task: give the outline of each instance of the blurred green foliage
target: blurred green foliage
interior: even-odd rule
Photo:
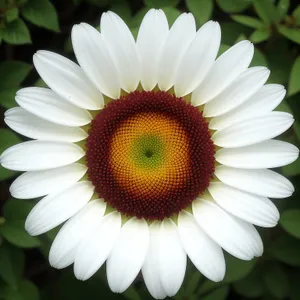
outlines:
[[[149,0],[131,0],[0,0],[0,103],[1,107],[0,152],[25,139],[6,128],[3,121],[4,110],[16,106],[14,95],[21,86],[35,85],[42,86],[43,84],[32,67],[32,55],[38,49],[48,49],[65,54],[74,59],[70,39],[70,32],[73,24],[85,21],[99,28],[99,18],[102,12],[109,10],[116,12],[127,22],[135,37],[140,23],[149,7],[163,8],[171,25],[181,12],[189,11],[194,14],[198,27],[210,19],[218,20],[222,29],[222,42],[220,54],[237,41],[249,38],[255,45],[255,55],[252,64],[268,66],[272,71],[269,82],[284,84],[287,88],[287,97],[280,106],[279,110],[290,111],[294,114],[296,121],[293,127],[281,138],[300,146],[300,4],[298,0]],[[17,173],[0,168],[0,210],[0,299],[9,300],[40,300],[123,299],[136,300],[151,299],[140,277],[137,278],[135,284],[122,295],[114,294],[107,288],[104,267],[91,279],[86,282],[80,282],[75,279],[71,269],[58,271],[51,268],[47,260],[49,249],[57,229],[37,238],[29,236],[24,229],[24,223],[27,215],[34,205],[34,201],[22,201],[9,198],[8,188]],[[274,229],[260,230],[265,246],[264,256],[249,262],[241,261],[227,255],[227,273],[223,282],[214,283],[206,279],[189,263],[183,287],[173,299],[191,300],[260,299],[264,300],[279,299],[300,300],[300,200],[300,159],[292,164],[277,170],[289,177],[295,186],[296,192],[290,199],[275,201],[281,212],[280,224]]]

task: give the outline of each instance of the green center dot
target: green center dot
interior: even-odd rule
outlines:
[[[144,135],[135,139],[132,146],[132,154],[133,160],[137,166],[143,168],[148,169],[152,169],[157,168],[161,166],[164,160],[165,150],[164,144],[160,137],[153,135]]]

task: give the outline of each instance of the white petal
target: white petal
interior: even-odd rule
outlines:
[[[217,243],[225,250],[237,258],[245,260],[249,260],[256,256],[260,256],[263,251],[263,245],[258,233],[252,225],[241,220],[227,213],[221,208],[212,201],[214,200],[209,201],[202,199],[197,199],[192,203],[193,209],[193,213],[197,222],[204,231]]]
[[[141,83],[145,91],[149,91],[154,88],[158,81],[159,58],[160,58],[162,48],[166,40],[168,33],[169,29],[168,22],[165,15],[163,11],[161,10],[150,9],[144,18],[141,24],[138,34],[136,43],[140,61],[141,65]]]
[[[230,213],[250,223],[263,227],[272,227],[276,226],[280,216],[278,211],[276,207],[268,198],[251,194],[237,189],[220,182],[214,182],[210,184],[208,189],[210,193],[216,202],[223,208]]]
[[[107,260],[107,278],[109,286],[113,292],[122,293],[127,289],[136,277],[141,269],[148,251],[149,241],[149,230],[147,222],[143,219],[140,220],[134,217],[124,224],[112,251]]]
[[[246,101],[264,85],[270,75],[270,71],[264,67],[253,67],[246,70],[222,92],[217,96],[205,105],[203,113],[205,117],[212,117],[221,115],[228,112],[233,109],[237,107]]]
[[[181,59],[184,53],[194,38],[196,34],[196,26],[194,16],[190,13],[183,13],[176,20],[171,28],[168,36],[162,51],[159,64],[158,85],[160,89],[166,91],[174,85],[176,72],[179,65]]]
[[[49,89],[45,88],[35,87],[30,87],[28,88],[24,88],[19,90],[16,95],[16,101],[21,107],[35,115],[45,120],[58,124],[62,125],[75,127],[79,126],[83,126],[90,123],[92,118],[89,112],[74,105],[69,103]]]
[[[48,141],[54,141],[77,142],[83,140],[88,136],[86,132],[82,129],[77,127],[68,127],[52,123],[48,121],[42,119],[36,116],[31,113],[20,107],[15,107],[5,112],[5,116],[4,120],[7,125],[12,129],[20,134],[30,138]]]
[[[275,137],[286,131],[293,124],[294,120],[293,116],[291,114],[283,112],[271,112],[264,115],[232,125],[214,133],[212,139],[217,146],[229,148],[233,148],[246,146],[261,142]]]
[[[58,54],[42,50],[44,51],[39,51],[34,55],[33,60],[35,67],[42,78],[51,89],[71,103],[84,109],[95,110],[102,108],[104,104],[103,96],[89,80],[85,74],[79,66],[70,60]]]
[[[42,170],[64,166],[68,165],[77,161],[85,155],[84,150],[78,146],[74,144],[70,143],[59,142],[37,141],[28,141],[13,146],[9,148],[3,152],[0,158],[1,165],[6,168],[11,170],[22,171],[35,171]]]
[[[218,52],[220,44],[221,36],[221,32],[219,24],[217,22],[209,21],[200,28],[197,33],[194,39],[183,56],[176,72],[175,83],[175,94],[179,97],[184,96],[192,92],[203,80],[213,64]]]
[[[87,204],[92,196],[94,191],[94,187],[90,182],[86,181],[81,181],[71,186],[67,189],[59,192],[50,194],[37,203],[28,216],[25,223],[25,229],[33,236],[41,234],[46,232],[50,230],[59,225],[71,217]]]
[[[225,273],[225,269],[226,269],[224,257],[221,247],[216,244],[199,226],[196,222],[194,216],[186,211],[182,210],[179,214],[178,219],[178,227],[180,238],[184,248],[190,259],[199,271],[209,279],[218,282],[223,280]]]
[[[119,212],[115,211],[102,218],[103,219],[99,218],[97,223],[95,223],[93,228],[90,229],[90,232],[86,232],[86,234],[80,242],[80,244],[76,252],[74,267],[74,272],[77,279],[82,280],[86,280],[96,273],[97,271],[103,264],[111,252],[115,244],[120,232],[121,228],[121,216]],[[121,251],[123,249],[118,249]]]
[[[157,220],[151,224],[149,228],[150,236],[148,252],[143,265],[142,270],[143,277],[148,290],[152,297],[156,299],[164,299],[167,295],[163,288],[160,277],[159,259],[158,254],[159,256],[160,238],[160,224]]]
[[[103,215],[106,208],[106,203],[102,200],[98,199],[96,200],[90,201],[87,205],[74,216],[67,221],[60,230],[55,239],[51,247],[49,255],[49,261],[51,266],[60,269],[64,268],[70,265],[74,262],[77,249],[80,243],[85,236],[90,233],[90,232],[99,221]]]
[[[281,141],[275,140],[269,140],[261,143],[239,148],[224,148],[217,151],[215,155],[215,158],[218,162],[227,166],[239,168],[259,169],[268,168],[274,168],[283,166],[289,164],[293,162],[298,158],[299,154],[299,149],[295,146],[289,143]]]
[[[266,113],[271,112],[274,108],[278,106],[285,96],[286,92],[283,85],[275,84],[267,84],[262,87],[259,91],[249,98],[246,102],[234,109],[223,115],[216,117],[212,119],[209,125],[210,129],[219,130],[229,126],[247,119],[251,119],[258,116],[263,115]]]
[[[174,296],[180,288],[184,279],[186,268],[187,259],[186,254],[181,244],[180,238],[177,231],[177,227],[174,222],[170,219],[165,218],[161,225],[160,235],[159,256],[159,265],[162,285],[167,295],[170,297]]]
[[[221,92],[239,76],[243,71],[247,69],[252,59],[254,53],[254,49],[253,45],[248,41],[241,41],[235,45],[230,48],[217,59],[213,65],[209,72],[205,78],[197,88],[193,91],[191,101],[193,105],[197,106],[206,103],[215,97]]]
[[[80,25],[75,25],[72,30],[72,42],[74,51],[78,62],[89,78],[102,93],[114,99],[120,98],[120,84],[118,79],[117,70],[109,53],[106,42],[100,33],[93,27],[85,23],[81,23]]]
[[[27,172],[22,174],[14,181],[10,187],[10,192],[13,197],[20,199],[27,199],[41,197],[53,192],[57,192],[63,190],[67,188],[81,179],[87,171],[87,167],[77,163],[75,163],[70,165],[53,169],[47,170]]]
[[[233,168],[225,166],[218,166],[215,170],[215,175],[218,179],[227,184],[233,187],[255,194],[266,197],[277,198],[283,198],[290,197],[294,191],[294,188],[290,181],[283,176],[273,171],[264,169],[257,170],[241,169]]]
[[[100,28],[101,28],[101,32],[107,42],[109,51],[117,68],[118,73],[121,86],[125,91],[130,92],[134,91],[137,87],[140,80],[140,67],[138,58],[137,51],[134,39],[128,27],[120,17],[116,14],[112,12],[102,13]]]

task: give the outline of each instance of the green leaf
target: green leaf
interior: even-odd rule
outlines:
[[[290,0],[279,0],[279,1],[276,8],[278,21],[280,21],[287,15],[290,5]]]
[[[19,15],[19,11],[18,8],[12,8],[10,9],[5,11],[5,18],[7,22],[11,22],[17,19],[18,19]]]
[[[37,237],[30,236],[25,229],[25,220],[8,220],[1,226],[0,227],[0,231],[3,237],[9,242],[14,245],[18,247],[25,248],[32,248],[40,246],[41,242],[40,241]]]
[[[14,87],[18,87],[25,78],[26,78],[30,71],[32,67],[30,64],[20,61],[6,61],[0,64],[0,90]]]
[[[53,4],[48,0],[29,0],[24,6],[21,11],[21,12],[25,19],[34,24],[41,27],[57,32],[59,32],[59,26],[57,14],[56,10]]]
[[[173,7],[177,6],[180,0],[144,0],[145,5],[152,8],[172,7]]]
[[[275,240],[274,242],[270,244],[267,250],[267,251],[272,257],[277,259],[280,261],[293,266],[300,266],[300,240],[299,240],[287,235],[283,235]]]
[[[0,36],[3,40],[9,44],[18,45],[31,43],[31,40],[30,33],[25,23],[20,19],[15,20],[15,21],[8,23],[6,27],[4,28],[0,28]]]
[[[222,55],[222,54],[230,48],[230,46],[223,44],[221,44],[219,49],[218,56]]]
[[[37,287],[31,282],[27,280],[24,280],[19,283],[17,288],[7,287],[3,288],[1,295],[6,300],[38,300],[40,299],[39,295],[39,291]]]
[[[269,24],[268,25],[278,20],[276,9],[272,0],[254,0],[254,7],[257,13],[261,20],[263,20],[265,24]]]
[[[4,203],[3,210],[3,216],[8,220],[25,220],[35,204],[33,201],[31,201],[17,200],[12,198],[8,200]]]
[[[243,35],[248,36],[252,31],[250,28],[245,26],[238,23],[232,22],[225,22],[223,23],[222,24],[222,43],[223,43],[227,45],[231,45],[235,43],[239,36],[240,37],[243,33]]]
[[[297,138],[299,142],[300,140],[300,125],[299,121],[295,121],[297,122],[294,122],[293,127],[294,130]]]
[[[15,172],[4,168],[1,165],[0,168],[0,181],[3,181],[8,179],[14,176],[15,174]]]
[[[148,12],[149,8],[145,7],[138,11],[139,12],[135,15],[134,15],[130,23],[130,28],[139,28],[140,25],[146,13]]]
[[[229,294],[229,286],[227,285],[224,286],[219,288],[215,290],[206,296],[200,298],[203,300],[223,300],[227,299],[227,295]]]
[[[263,276],[264,282],[270,294],[279,299],[285,298],[288,296],[290,287],[289,280],[288,276],[283,267],[279,264],[273,262],[266,267],[268,268],[265,268]]]
[[[197,289],[199,285],[200,280],[202,277],[201,273],[197,270],[196,271],[192,273],[187,283],[187,285],[185,289],[185,294],[188,295],[192,295]]]
[[[288,233],[297,238],[300,238],[300,210],[296,209],[290,209],[285,211],[281,214],[280,223],[281,225]]]
[[[259,20],[259,19],[243,15],[231,15],[231,18],[235,21],[239,23],[252,28],[259,29],[263,27],[264,27],[264,23]]]
[[[21,140],[16,134],[11,131],[7,129],[0,129],[0,156],[2,152],[8,148],[16,144],[21,142]],[[15,172],[8,170],[7,170],[1,166],[0,167],[0,178],[1,180],[5,180],[11,177],[15,174]]]
[[[13,145],[17,144],[17,143],[21,142],[20,138],[14,133],[11,131],[7,129],[0,128],[0,154],[5,150]]]
[[[115,0],[115,2],[113,2],[110,8],[110,10],[114,12],[120,16],[126,23],[129,23],[131,21],[132,17],[131,9],[129,4],[128,1],[121,0],[117,1]]]
[[[292,111],[289,105],[286,100],[282,100],[280,104],[274,109],[277,111],[281,111],[285,112],[292,113]]]
[[[299,92],[300,92],[300,56],[298,56],[294,63],[290,74],[288,88],[288,95],[290,96]]]
[[[279,38],[268,43],[267,42],[264,52],[266,56],[270,70],[272,70],[269,78],[268,83],[277,83],[285,85],[288,81],[290,73],[291,68],[294,61],[289,50],[289,45],[287,40],[283,38]]]
[[[128,288],[123,294],[124,297],[129,300],[141,300],[141,298],[137,291],[134,287],[133,288],[132,286]]]
[[[284,175],[289,177],[291,176],[295,176],[300,174],[300,159],[298,158],[297,160],[292,163],[288,165],[284,166],[281,168]]]
[[[229,13],[233,13],[240,12],[246,9],[253,1],[251,0],[242,0],[244,1],[238,0],[217,0],[217,3],[220,8],[225,12]]]
[[[295,19],[295,21],[296,25],[300,25],[300,5],[298,5],[293,12],[292,15]]]
[[[7,109],[17,106],[17,104],[15,100],[15,98],[16,92],[20,89],[18,88],[10,88],[8,89],[0,90],[0,105]]]
[[[213,10],[213,1],[211,0],[185,0],[188,10],[192,13],[193,13],[194,16],[198,25],[199,26],[210,20]]]
[[[262,52],[257,48],[255,46],[254,51],[254,55],[250,65],[250,67],[257,66],[268,66],[267,60],[263,52]]]
[[[253,259],[250,261],[243,261],[234,257],[230,255],[229,254],[226,258],[226,269],[227,267],[225,278],[224,276],[223,282],[230,283],[234,282],[243,278],[249,274],[255,265],[257,260]]]
[[[263,29],[259,29],[254,31],[251,35],[249,39],[254,43],[260,43],[264,41],[268,40],[271,35],[271,33],[269,29],[265,28]]]
[[[24,269],[25,260],[23,251],[21,249],[7,245],[2,245],[0,248],[0,277],[7,283],[13,287],[16,288],[22,276]]]
[[[181,13],[178,9],[171,7],[162,7],[162,9],[166,15],[167,18],[170,26],[171,26],[180,15]]]
[[[280,25],[279,27],[278,25],[278,31],[285,37],[296,43],[300,44],[300,29],[292,28],[285,27],[284,25]]]
[[[252,272],[247,276],[241,280],[238,281],[232,284],[234,289],[239,295],[250,298],[257,298],[261,296],[264,292],[264,288],[261,277],[261,274],[255,270],[255,271]]]

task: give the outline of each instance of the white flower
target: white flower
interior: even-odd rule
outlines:
[[[183,281],[188,256],[200,272],[213,281],[221,281],[225,273],[225,263],[222,248],[239,259],[248,260],[263,254],[263,243],[254,226],[271,227],[277,224],[280,212],[269,198],[288,198],[294,190],[292,185],[286,178],[268,169],[289,164],[297,159],[299,150],[289,143],[273,139],[288,129],[294,121],[290,113],[272,111],[285,97],[285,87],[275,84],[266,84],[270,71],[264,67],[249,67],[253,54],[253,45],[248,41],[239,42],[216,59],[221,37],[219,23],[209,21],[196,32],[194,15],[183,13],[170,29],[163,11],[151,9],[146,15],[141,25],[136,42],[125,23],[113,12],[103,14],[101,20],[101,33],[87,24],[75,25],[72,31],[72,42],[79,65],[57,54],[39,50],[34,56],[34,65],[50,89],[33,87],[21,89],[15,97],[20,106],[5,112],[5,123],[17,132],[34,140],[15,145],[1,154],[1,163],[5,168],[26,172],[15,180],[10,189],[12,196],[22,199],[43,197],[29,214],[25,227],[31,235],[39,235],[65,222],[53,243],[49,257],[52,267],[61,268],[74,264],[75,277],[82,280],[88,279],[106,262],[108,283],[112,291],[120,293],[127,289],[141,270],[147,287],[152,296],[159,299],[175,295]]]

